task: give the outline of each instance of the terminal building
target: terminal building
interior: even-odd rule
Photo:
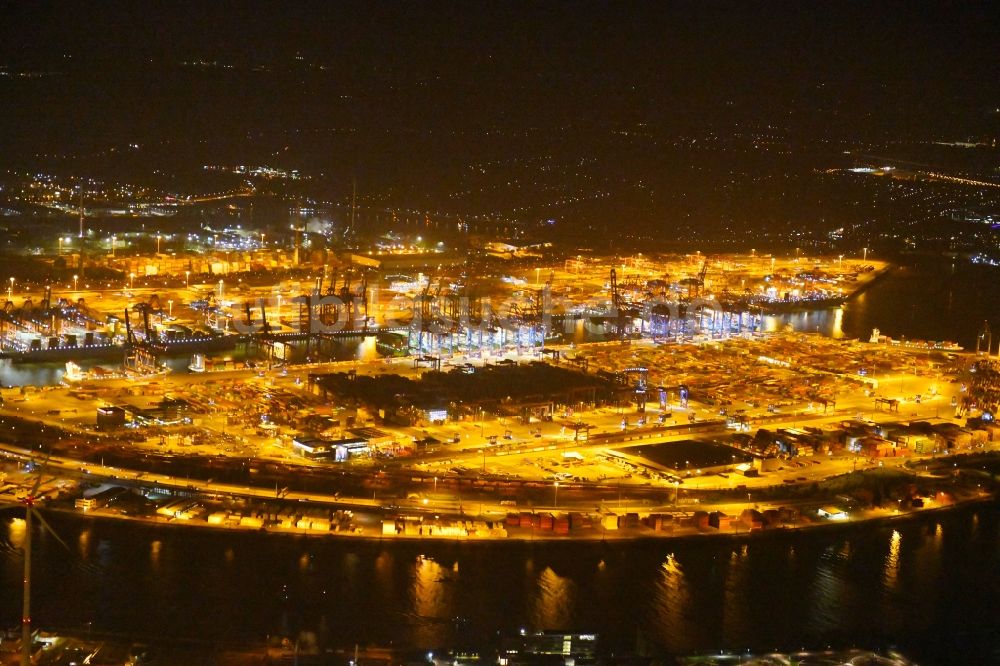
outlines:
[[[522,630],[519,634],[503,638],[498,661],[501,666],[514,666],[522,664],[561,664],[565,666],[575,666],[579,664],[591,664],[597,662],[597,634],[580,634],[550,631],[538,632],[526,632]]]
[[[297,437],[292,442],[293,450],[305,458],[338,462],[343,462],[353,457],[367,454],[371,451],[367,440],[361,437],[354,437],[332,440],[308,437]]]

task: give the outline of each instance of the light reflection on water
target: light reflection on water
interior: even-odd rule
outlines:
[[[777,332],[789,327],[798,332],[804,332],[819,333],[837,339],[845,337],[843,326],[844,316],[844,307],[765,316],[763,322],[764,332]]]
[[[78,543],[80,555],[82,559],[87,560],[89,557],[89,553],[91,530],[89,529],[84,529],[79,536]]]
[[[897,530],[893,530],[889,542],[889,549],[885,559],[885,563],[883,571],[883,583],[886,589],[893,590],[896,586],[899,573],[900,546],[902,538],[901,533]]]
[[[387,600],[391,598],[392,592],[395,586],[395,575],[394,577],[395,563],[393,553],[388,550],[384,550],[375,558],[374,567],[374,578],[376,591],[381,599]]]
[[[421,556],[416,559],[413,568],[411,591],[413,605],[411,613],[414,635],[420,645],[435,645],[445,643],[450,634],[450,628],[447,624],[450,619],[454,617],[454,605],[455,579],[451,577],[451,572],[432,558]]]
[[[529,615],[533,628],[545,630],[556,630],[573,625],[573,614],[576,601],[576,585],[571,579],[559,575],[550,567],[546,567],[538,577]]]
[[[654,586],[653,601],[654,625],[653,630],[662,643],[672,650],[684,652],[692,649],[691,639],[692,632],[686,616],[686,607],[690,602],[689,584],[685,577],[684,571],[674,554],[669,554],[661,565]]]
[[[39,537],[35,564],[50,574],[39,579],[37,613],[40,621],[62,626],[94,620],[94,630],[125,631],[157,636],[163,626],[180,627],[178,636],[258,639],[283,632],[311,631],[342,647],[358,641],[433,649],[457,639],[490,640],[498,629],[556,629],[599,633],[623,649],[633,649],[637,635],[670,651],[772,649],[838,644],[919,646],[925,651],[995,645],[988,631],[1000,632],[1000,620],[992,610],[998,586],[1000,518],[994,510],[980,512],[976,529],[972,510],[880,528],[774,535],[738,542],[721,539],[664,542],[544,544],[469,544],[283,539],[239,534],[138,528],[130,524],[51,517],[54,528],[73,547],[71,554],[53,541]],[[16,624],[24,524],[0,512],[0,624]],[[957,602],[968,610],[958,617],[951,610]],[[996,663],[981,655],[965,663]]]
[[[161,557],[162,545],[162,541],[158,540],[154,540],[150,545],[150,558],[152,569],[155,574],[160,574],[161,572],[162,561]]]
[[[21,518],[14,518],[9,521],[7,533],[6,537],[12,547],[16,549],[23,549],[26,531],[26,521]]]
[[[748,574],[747,563],[747,550],[743,547],[734,549],[729,555],[725,580],[723,615],[723,634],[732,642],[741,644],[747,642],[743,632],[747,625],[745,591],[747,583],[746,578]]]
[[[851,553],[849,542],[845,542],[839,546],[833,543],[825,549],[819,559],[814,579],[810,622],[820,634],[832,631],[842,622],[842,613],[848,606],[849,576],[845,565]]]

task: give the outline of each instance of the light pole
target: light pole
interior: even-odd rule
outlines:
[[[220,300],[223,298],[224,283],[223,279],[220,279],[218,283],[218,296]]]
[[[60,236],[58,239],[58,249],[57,254],[60,255],[62,254],[63,239],[64,238]]]
[[[129,289],[131,292],[134,288],[134,282],[135,274],[133,271],[131,274],[130,272],[130,278]]]
[[[78,291],[78,282],[79,276],[75,274],[73,275],[74,291]]]
[[[172,317],[172,310],[173,300],[171,299],[169,300],[168,301],[168,317]]]
[[[116,240],[116,235],[112,233],[111,240],[111,256],[115,258]]]
[[[8,289],[8,300],[12,300],[12,292],[15,280],[15,278],[10,276],[9,281],[10,285]]]
[[[190,270],[186,270],[185,273],[185,288],[189,288],[189,282]]]
[[[156,253],[157,255],[160,254],[160,245],[162,236],[158,233],[156,237],[157,242]]]
[[[865,247],[863,249],[863,261],[867,262],[867,253],[868,249],[869,248]]]
[[[558,496],[559,482],[555,480],[554,485],[554,507],[558,508]]]

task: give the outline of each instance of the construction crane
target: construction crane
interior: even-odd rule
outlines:
[[[615,319],[615,335],[622,339],[626,338],[631,332],[631,320],[635,318],[638,314],[638,310],[635,306],[624,299],[619,288],[616,271],[613,267],[610,272],[610,288],[612,300],[613,316]]]
[[[267,318],[265,307],[265,303],[263,297],[260,300],[260,310],[262,322],[262,326],[261,331],[262,335],[266,336],[270,336],[272,330]]]
[[[704,285],[708,267],[708,257],[705,257],[701,268],[697,276],[685,278],[680,281],[680,284],[687,287],[687,299],[692,300],[701,296]]]
[[[125,359],[124,364],[126,371],[133,371],[139,373],[145,373],[157,370],[158,362],[155,351],[156,335],[149,322],[149,306],[145,303],[139,303],[133,307],[142,313],[146,339],[139,341],[136,337],[130,321],[129,310],[125,308],[124,315],[126,330]]]
[[[648,384],[648,368],[639,366],[622,369],[618,372],[618,376],[623,384],[628,385],[630,378],[634,376],[636,380],[630,387],[634,394],[637,408],[637,412],[641,414],[645,413],[646,399]]]
[[[155,328],[151,326],[150,319],[150,312],[154,310],[153,306],[149,303],[144,302],[140,302],[133,305],[133,310],[139,313],[142,318],[144,339],[147,346],[158,342],[158,336]]]
[[[248,332],[253,331],[253,323],[251,309],[251,305],[249,301],[244,302],[245,317],[245,321]]]

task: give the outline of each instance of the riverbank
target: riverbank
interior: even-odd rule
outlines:
[[[132,516],[99,509],[85,512],[66,507],[50,506],[44,510],[73,520],[125,522],[150,529],[208,530],[217,533],[257,534],[278,537],[305,537],[311,540],[337,538],[370,542],[402,541],[411,543],[425,541],[475,543],[562,543],[695,541],[709,539],[739,541],[778,538],[803,532],[846,531],[885,527],[901,522],[928,520],[947,512],[979,506],[1000,505],[1000,496],[982,492],[978,495],[955,500],[948,504],[903,510],[880,508],[867,510],[862,517],[839,520],[815,520],[803,523],[757,526],[735,522],[727,529],[681,526],[667,531],[655,530],[642,526],[609,529],[596,527],[590,531],[558,534],[540,529],[505,531],[503,535],[478,536],[474,534],[459,535],[445,530],[417,533],[379,533],[376,527],[321,532],[313,529],[266,525],[216,524],[151,516]],[[0,505],[0,513],[20,513],[17,504]],[[501,522],[470,518],[460,522],[473,524]]]

